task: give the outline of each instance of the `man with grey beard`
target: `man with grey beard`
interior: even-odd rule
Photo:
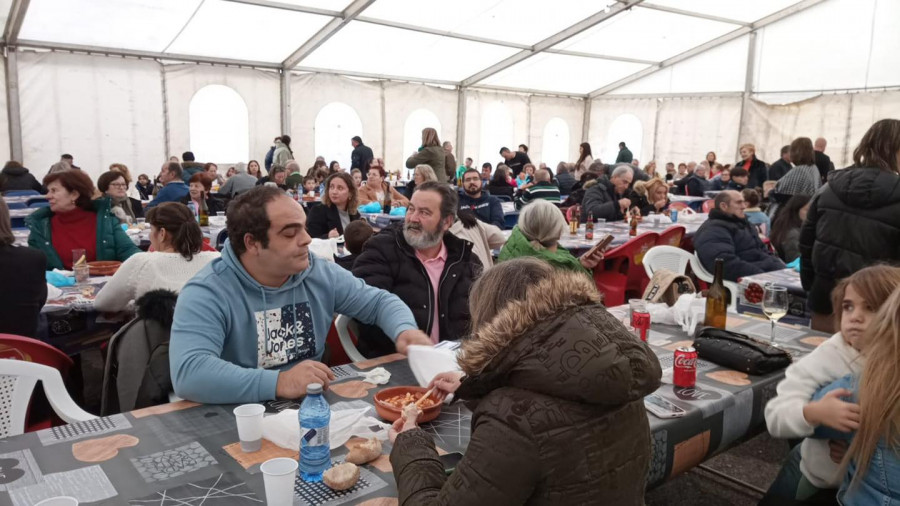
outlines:
[[[398,296],[412,311],[419,329],[429,335],[433,342],[461,339],[468,330],[470,318],[468,307],[468,291],[482,270],[482,264],[472,251],[473,245],[448,232],[455,220],[458,206],[458,195],[449,185],[437,182],[427,182],[418,186],[411,199],[404,222],[391,225],[369,240],[354,264],[353,274],[372,286],[384,289]],[[371,357],[393,352],[393,343],[377,328],[364,326],[359,341],[359,349],[365,355]]]

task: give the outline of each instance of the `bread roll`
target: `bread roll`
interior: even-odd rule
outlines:
[[[375,437],[372,438],[363,443],[358,444],[352,448],[345,461],[358,465],[363,465],[379,457],[382,453],[382,442]]]
[[[342,491],[352,488],[357,482],[360,475],[360,471],[357,465],[348,462],[333,466],[323,473],[323,482],[331,489],[337,491]]]

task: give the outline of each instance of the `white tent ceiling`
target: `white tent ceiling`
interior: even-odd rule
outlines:
[[[900,50],[900,32],[893,26],[900,17],[900,0],[554,0],[317,0],[0,0],[0,23],[8,19],[3,43],[9,46],[110,53],[152,58],[327,72],[465,86],[527,91],[595,98],[604,95],[750,91],[745,89],[748,54],[755,53],[751,91],[787,91],[900,86],[900,68],[893,59]],[[757,33],[752,49],[747,47],[750,32]]]

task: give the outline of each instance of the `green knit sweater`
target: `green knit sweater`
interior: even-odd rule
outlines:
[[[527,256],[534,257],[546,261],[556,268],[584,273],[590,277],[591,273],[583,266],[577,258],[564,248],[558,247],[555,252],[542,247],[533,245],[516,226],[513,230],[508,240],[501,250],[498,260],[500,262],[515,258]]]

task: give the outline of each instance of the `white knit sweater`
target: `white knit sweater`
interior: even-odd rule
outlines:
[[[858,352],[845,341],[841,334],[836,333],[812,352],[790,366],[785,373],[785,378],[777,385],[777,396],[768,402],[765,409],[765,417],[770,434],[777,438],[807,438],[802,441],[800,471],[815,486],[821,488],[836,488],[844,477],[839,474],[839,466],[831,460],[827,440],[809,439],[816,428],[808,423],[803,414],[803,409],[810,401],[816,390],[849,374],[860,374],[862,367],[862,359]]]
[[[94,303],[96,309],[100,311],[115,312],[128,309],[134,300],[148,292],[157,289],[166,289],[178,293],[191,278],[212,260],[220,256],[219,252],[207,252],[203,251],[194,255],[190,262],[178,253],[167,253],[159,252],[134,254],[124,262],[113,277],[98,293]]]

